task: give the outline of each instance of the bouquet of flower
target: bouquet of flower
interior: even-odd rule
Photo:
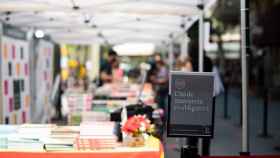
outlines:
[[[152,134],[154,131],[155,127],[148,118],[147,119],[145,115],[135,115],[131,117],[123,124],[122,129],[122,130],[125,134],[130,135],[133,137],[137,137],[142,135],[145,134]]]

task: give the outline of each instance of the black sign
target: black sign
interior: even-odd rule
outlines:
[[[214,77],[212,73],[199,73],[193,72],[189,73],[181,72],[170,72],[170,84],[168,114],[167,133],[169,137],[213,137],[214,119],[214,113],[213,98],[214,90],[213,92],[214,81]]]

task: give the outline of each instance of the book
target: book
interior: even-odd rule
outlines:
[[[92,150],[101,149],[114,148],[120,145],[117,142],[117,138],[114,133],[114,129],[115,123],[113,122],[96,122],[84,123],[84,122],[80,125],[81,127],[80,135],[77,138],[74,143],[74,146],[76,150]]]
[[[79,134],[80,132],[80,126],[58,126],[56,127],[51,130],[51,134],[53,135],[57,135],[62,134],[62,135],[69,134]]]
[[[90,136],[107,135],[114,135],[114,129],[115,123],[113,122],[109,122],[103,121],[105,122],[85,122],[81,123],[80,128],[80,136]]]
[[[17,132],[18,125],[0,125],[0,149],[7,149],[8,147],[8,137],[12,135]]]
[[[73,143],[72,145],[60,144],[45,144],[44,147],[45,150],[48,151],[69,151],[74,150]]]
[[[22,126],[21,124],[17,130],[17,135],[21,138],[35,140],[33,139],[39,140],[41,138],[50,136],[51,134],[52,129],[56,127],[56,125],[50,124],[23,124]]]
[[[38,139],[22,138],[25,137],[19,134],[13,134],[15,135],[11,135],[8,137],[7,148],[7,149],[14,150],[27,150],[42,151],[44,150],[43,143],[43,142]]]
[[[114,139],[110,139],[98,138],[100,139],[94,138],[87,138],[89,139],[81,138],[77,138],[75,141],[74,146],[75,150],[81,151],[86,150],[91,150],[104,149],[115,148],[119,146],[121,145],[116,141],[115,137]]]
[[[76,139],[80,132],[80,127],[78,126],[58,126],[54,128],[53,128],[49,137],[42,138],[41,140],[44,144],[44,147],[46,151],[66,151],[73,150],[73,148],[74,140]]]

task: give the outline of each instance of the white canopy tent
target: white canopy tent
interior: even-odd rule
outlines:
[[[54,41],[61,43],[69,43],[90,44],[94,42],[107,42],[113,44],[132,42],[148,42],[156,44],[168,43],[172,43],[171,36],[176,37],[183,33],[195,21],[199,19],[203,23],[202,12],[197,6],[203,4],[205,10],[209,9],[217,0],[0,0],[0,20],[6,23],[14,25],[26,30],[40,29],[51,36]],[[247,49],[246,31],[248,23],[247,5],[248,1],[241,0],[242,26],[242,77],[243,86],[242,90],[243,94],[243,147],[242,152],[248,152],[248,146],[247,98],[246,47]],[[200,32],[200,62],[199,66],[201,72],[203,65],[203,32]],[[203,25],[200,25],[200,30],[203,30]],[[169,51],[172,52],[172,46]]]
[[[212,6],[216,0],[101,0],[96,1],[84,0],[1,0],[0,5],[0,19],[10,24],[18,26],[24,29],[40,29],[51,36],[56,42],[67,43],[81,43],[85,44],[95,42],[107,42],[114,44],[129,42],[148,42],[156,44],[162,43],[163,41],[168,42],[170,34],[177,35],[182,33],[188,26],[198,19],[200,12],[197,6],[203,4],[206,9]]]

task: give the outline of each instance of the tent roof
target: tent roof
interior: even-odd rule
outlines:
[[[199,13],[197,6],[203,2],[207,8],[213,4],[216,0],[0,0],[0,19],[9,23],[20,27],[24,29],[41,29],[51,36],[55,41],[71,43],[83,43],[102,42],[106,41],[113,44],[128,42],[147,42],[158,43],[169,40],[169,34],[177,34],[183,31],[181,25],[184,24],[186,28],[196,20]]]

